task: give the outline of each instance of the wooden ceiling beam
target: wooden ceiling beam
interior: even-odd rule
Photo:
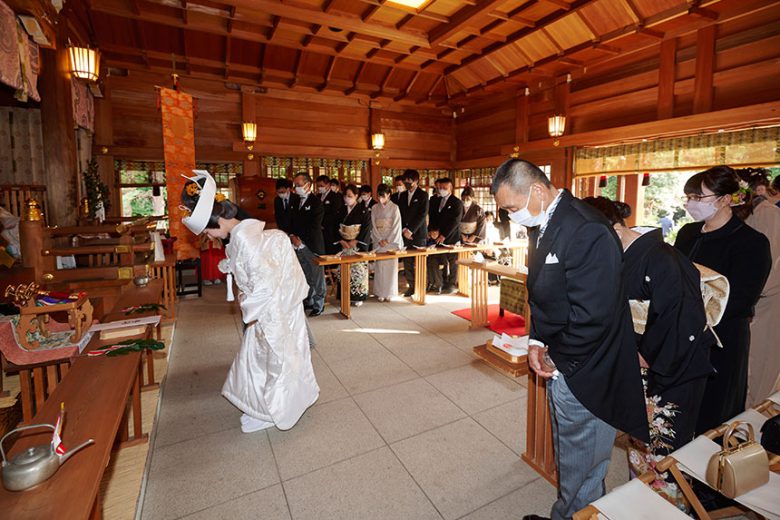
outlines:
[[[439,45],[453,37],[471,23],[475,18],[485,15],[494,10],[499,5],[505,2],[505,0],[485,0],[478,4],[468,7],[461,8],[451,19],[449,24],[445,24],[435,28],[429,34],[431,46]]]
[[[416,104],[421,104],[427,101],[430,101],[435,91],[444,79],[444,74],[438,76],[431,88],[428,91],[426,97],[417,100]]]
[[[632,19],[633,23],[638,24],[642,20],[642,16],[634,5],[631,0],[619,0],[619,2],[631,19]]]
[[[182,20],[185,25],[188,23],[188,17],[187,0],[180,0],[181,2],[182,16]]]
[[[379,90],[371,94],[370,97],[371,99],[375,99],[383,95],[386,88],[394,70],[391,66],[379,86]]]
[[[549,32],[546,28],[542,27],[540,30],[540,34],[543,34],[552,44],[557,50],[557,55],[561,55],[566,51]]]
[[[289,88],[294,88],[297,84],[299,80],[300,66],[302,61],[303,51],[299,50],[297,53],[295,62],[293,70],[293,78],[289,85]]]
[[[308,47],[311,43],[313,39],[315,34],[316,34],[320,31],[322,26],[318,25],[314,25],[313,27],[312,25],[312,34],[311,34],[304,36],[303,40],[302,41],[302,45],[304,48]]]
[[[266,40],[270,42],[272,41],[275,34],[278,29],[281,19],[282,18],[278,16],[274,16],[276,17],[273,17],[272,26],[266,35]]]
[[[180,30],[182,49],[184,54],[185,62],[185,69],[188,75],[192,73],[191,65],[189,59],[188,47],[187,43],[186,30]]]
[[[230,0],[234,5],[262,11],[277,16],[330,27],[336,27],[346,30],[379,38],[383,38],[428,48],[430,44],[425,34],[415,32],[401,31],[394,28],[379,24],[365,22],[358,16],[349,16],[325,12],[320,9],[311,9],[292,4],[271,0]]]
[[[224,74],[225,78],[229,77],[230,62],[231,46],[232,46],[231,42],[232,40],[230,36],[227,36],[226,39],[225,49],[224,66],[225,67]]]
[[[363,13],[362,13],[360,17],[362,21],[366,22],[370,20],[383,6],[387,0],[379,0],[374,4],[373,4]]]
[[[147,69],[150,65],[147,53],[145,49],[147,46],[143,30],[137,20],[134,20],[132,23],[134,34],[138,42],[138,45],[141,50],[141,55]]]
[[[418,10],[409,6],[402,6],[404,5],[390,3],[386,0],[360,0],[361,2],[378,8],[381,7],[388,9],[406,13],[411,15],[436,21],[442,23],[448,23],[450,19],[446,16],[433,13],[427,12],[427,8],[433,3],[433,0]],[[360,16],[362,17],[366,15],[369,11],[367,10]],[[375,12],[370,15],[375,15]]]
[[[402,100],[409,96],[414,85],[420,77],[420,73],[419,71],[415,73],[405,89],[404,89],[402,93],[397,96],[393,98],[393,101],[397,102]]]
[[[556,6],[556,7],[565,11],[568,11],[572,9],[572,4],[570,4],[564,0],[540,0],[544,3],[545,3]]]
[[[226,26],[227,32],[229,34],[231,34],[233,30],[233,24],[235,17],[237,9],[237,7],[235,6],[231,6],[228,11],[229,15]]]
[[[532,19],[525,18],[515,14],[515,15],[498,11],[491,11],[488,15],[503,21],[512,21],[518,23],[527,27],[535,27],[536,23]]]

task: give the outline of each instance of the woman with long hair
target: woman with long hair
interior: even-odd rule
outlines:
[[[371,209],[371,232],[372,242],[375,248],[382,252],[400,249],[403,245],[400,210],[396,204],[392,202],[390,188],[384,184],[380,184],[377,188],[378,203]],[[378,261],[375,264],[373,292],[380,302],[390,300],[398,295],[398,258]]]
[[[191,214],[181,220],[189,230],[198,235],[202,233],[217,239],[231,239],[226,247],[227,260],[223,261],[222,270],[229,273],[228,286],[233,276],[239,291],[240,310],[246,327],[241,347],[233,362],[221,394],[242,411],[241,428],[246,434],[275,426],[281,430],[292,429],[307,408],[317,400],[319,393],[311,362],[309,337],[302,303],[308,292],[308,286],[286,233],[276,230],[266,230],[264,222],[253,219],[238,220],[238,206],[216,193],[216,183],[208,172],[199,170],[183,188],[182,203]]]

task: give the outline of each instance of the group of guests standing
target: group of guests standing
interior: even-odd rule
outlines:
[[[474,199],[473,190],[469,187],[462,189],[460,199],[455,195],[453,181],[448,178],[437,179],[433,197],[419,186],[419,171],[410,169],[394,179],[394,190],[383,183],[378,186],[374,200],[371,186],[348,184],[342,190],[337,180],[321,175],[314,182],[307,172],[298,173],[292,180],[278,179],[276,186],[275,213],[277,228],[289,235],[310,286],[310,292],[304,304],[311,317],[322,313],[326,294],[325,270],[314,262],[316,255],[352,254],[376,250],[383,251],[441,246],[453,246],[459,243],[481,243],[486,237],[486,215]],[[457,281],[457,253],[446,253],[428,256],[428,291],[439,294],[454,292]],[[376,261],[373,292],[381,302],[398,296],[398,259]],[[359,306],[369,297],[369,269],[367,261],[350,265],[350,301]],[[414,293],[415,281],[414,258],[403,258],[404,274],[408,287],[403,296],[409,297]]]
[[[685,185],[686,209],[696,222],[683,226],[673,247],[664,242],[661,229],[631,228],[625,224],[632,208],[599,196],[578,200],[567,191],[557,189],[535,165],[515,158],[499,166],[492,187],[498,206],[508,210],[511,219],[529,229],[529,266],[528,287],[532,318],[529,342],[529,363],[536,374],[546,379],[559,474],[559,498],[552,508],[552,518],[567,518],[601,496],[617,428],[633,436],[630,465],[636,474],[653,469],[655,462],[704,431],[716,427],[776,390],[780,369],[772,318],[778,315],[780,212],[765,170],[735,171],[728,167],[716,167],[692,176]],[[731,291],[718,325],[711,328],[702,298],[700,265],[728,278]],[[635,328],[628,300],[648,302],[643,331]],[[677,487],[657,485],[672,503],[683,504]],[[751,368],[751,392],[748,398],[748,364]],[[761,370],[752,374],[752,359]]]

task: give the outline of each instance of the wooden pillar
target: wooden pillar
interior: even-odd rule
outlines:
[[[515,144],[519,146],[522,150],[522,144],[528,142],[529,129],[528,125],[529,105],[529,97],[524,90],[515,98],[516,104],[516,116],[515,139]]]
[[[713,80],[715,53],[715,43],[717,26],[713,24],[697,31],[696,66],[696,72],[694,84],[694,89],[693,112],[698,113],[708,112],[712,110],[713,102]]]
[[[381,167],[382,158],[386,158],[387,150],[382,150],[378,165],[374,157],[368,158],[368,177],[367,181],[372,188],[372,192],[375,192],[377,186],[382,180]],[[372,150],[372,135],[382,131],[381,126],[381,116],[376,109],[369,108],[368,134],[367,137],[367,147]]]
[[[93,156],[97,162],[98,170],[101,180],[108,186],[111,206],[106,216],[119,216],[121,209],[121,195],[120,180],[114,166],[113,147],[114,143],[113,132],[113,120],[110,79],[106,78],[104,86],[103,98],[95,98],[95,131],[93,143]]]
[[[642,174],[634,174],[630,175],[621,176],[624,192],[622,200],[632,208],[632,214],[626,221],[627,227],[636,226],[640,220],[644,212],[644,189],[641,184]]]
[[[257,123],[256,116],[256,101],[253,90],[248,87],[242,87],[241,93],[242,109],[242,122],[253,122]],[[260,164],[258,154],[253,151],[247,151],[243,159],[243,175],[247,177],[256,176],[260,173]],[[260,126],[258,123],[257,128],[257,139],[260,140]]]
[[[665,119],[674,117],[674,91],[676,72],[677,38],[673,38],[662,41],[660,45],[659,83],[658,92],[657,115],[657,119]]]
[[[57,49],[40,49],[41,69],[38,84],[41,100],[41,117],[46,170],[45,176],[49,201],[49,214],[47,218],[49,225],[70,225],[76,223],[78,204],[76,187],[78,180],[76,146],[72,105],[71,82],[65,38],[60,35],[57,42]]]

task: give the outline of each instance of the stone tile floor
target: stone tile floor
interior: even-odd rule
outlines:
[[[382,304],[373,299],[353,311],[351,320],[342,319],[333,305],[310,323],[317,341],[312,360],[321,390],[320,399],[291,431],[270,430],[251,434],[240,433],[240,412],[219,395],[230,364],[239,347],[241,326],[238,310],[224,301],[224,287],[206,288],[203,299],[182,301],[157,423],[140,517],[144,519],[395,519],[518,519],[527,513],[548,514],[556,490],[519,459],[525,445],[526,381],[507,377],[475,358],[470,350],[492,335],[488,330],[469,331],[468,322],[449,313],[469,305],[467,298],[434,295],[423,308],[402,300]],[[627,481],[625,453],[616,447],[607,483],[610,488]]]

